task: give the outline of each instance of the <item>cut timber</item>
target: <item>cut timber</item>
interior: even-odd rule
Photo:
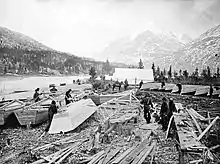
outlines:
[[[208,123],[211,124],[211,120],[210,117],[211,119],[210,115],[209,110],[207,113]]]
[[[189,109],[190,111],[196,119],[198,119],[202,121],[206,120],[206,118],[201,115],[192,108]]]
[[[149,133],[148,134],[147,139],[146,139],[142,142],[134,149],[133,150],[129,155],[124,158],[120,164],[129,164],[133,161],[136,156],[144,150],[146,145],[150,144],[150,143],[152,139],[152,136],[151,138],[150,136],[151,132]],[[150,140],[149,138],[150,137]]]
[[[121,148],[117,148],[113,150],[107,155],[107,156],[104,161],[103,164],[110,164],[112,159],[120,152]]]
[[[174,120],[174,116],[172,115],[169,121],[168,127],[166,133],[166,137],[165,138],[167,139],[169,134],[172,122]]]
[[[217,121],[219,118],[219,116],[217,116],[211,123],[210,125],[209,123],[209,125],[200,135],[197,139],[198,141],[202,139],[202,138],[211,128]]]
[[[125,151],[117,158],[111,163],[113,164],[117,164],[121,162],[129,153],[131,153],[136,146],[134,146],[130,148]]]
[[[73,103],[71,103],[67,108],[67,110],[61,113],[58,113],[54,115],[49,131],[50,134],[63,132],[67,132],[75,129],[76,128],[93,114],[97,109],[96,105],[95,105],[91,99],[83,99],[77,102]]]
[[[195,131],[192,120],[190,118],[189,120],[189,115],[186,113],[174,113],[174,120],[176,127],[179,140],[181,150],[186,150],[191,147],[195,146],[198,147],[203,145],[196,139],[197,137],[195,133]],[[183,126],[182,122],[186,122],[186,119],[188,124]]]
[[[190,110],[186,109],[186,110],[192,119],[197,128],[199,132],[200,135],[202,132],[201,128],[200,128],[199,124],[194,116]]]
[[[198,160],[190,161],[189,164],[195,164],[193,163],[197,164],[201,162],[203,162],[203,160],[201,159]]]
[[[101,151],[98,153],[97,154],[88,164],[96,164],[103,156],[105,152],[104,150],[102,151]]]
[[[75,151],[76,151],[76,150],[81,143],[77,143],[79,144],[75,145],[71,148],[70,149],[70,150],[61,157],[56,163],[59,164],[66,158],[68,157],[66,156],[68,156]]]
[[[135,159],[131,164],[142,164],[146,158],[151,152],[156,144],[156,142],[154,142],[150,145],[152,146],[147,146]]]

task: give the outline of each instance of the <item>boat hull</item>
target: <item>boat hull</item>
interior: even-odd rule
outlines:
[[[48,119],[48,109],[42,108],[40,109],[34,109],[22,110],[16,111],[14,112],[16,117],[17,117],[18,121],[20,124],[21,125],[36,125],[47,121]]]

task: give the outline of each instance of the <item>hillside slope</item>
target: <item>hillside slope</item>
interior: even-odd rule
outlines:
[[[12,31],[4,27],[0,27],[0,74],[7,73],[16,73],[20,74],[33,73],[45,73],[56,72],[58,74],[69,73],[67,74],[76,73],[88,73],[89,69],[94,66],[98,69],[102,68],[103,63],[88,59],[75,56],[71,54],[60,52],[48,47],[29,37],[20,33]]]
[[[217,26],[213,28],[212,28],[201,35],[196,39],[194,40],[189,44],[188,44],[183,48],[178,51],[178,53],[176,53],[176,57],[180,57],[179,58],[187,63],[192,66],[193,70],[194,69],[197,67],[198,67],[200,71],[203,68],[208,66],[213,70],[211,71],[216,71],[216,67],[220,67],[220,25]]]
[[[145,66],[145,68],[150,68],[153,62],[157,65],[162,65],[160,66],[169,68],[169,63],[175,61],[175,58],[173,57],[173,53],[177,51],[179,49],[184,46],[184,44],[175,34],[171,33],[156,34],[151,31],[147,30],[142,33],[141,33],[133,39],[125,38],[116,41],[108,45],[106,48],[100,55],[100,56],[110,59],[108,60],[124,62],[128,64],[133,64],[137,65],[138,61],[142,58]]]

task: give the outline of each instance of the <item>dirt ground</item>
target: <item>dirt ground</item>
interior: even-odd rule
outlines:
[[[94,115],[75,130],[66,134],[56,134],[44,136],[42,139],[38,139],[44,131],[45,127],[46,127],[47,123],[42,124],[38,126],[29,128],[25,127],[19,127],[19,126],[11,128],[4,128],[0,136],[0,163],[11,164],[21,164],[30,163],[36,161],[38,157],[30,152],[32,148],[46,144],[69,136],[78,135],[77,139],[82,138],[91,138],[90,134],[93,133],[95,127],[98,125],[99,115]],[[191,106],[199,110],[207,110],[207,107],[220,107],[220,100],[216,99],[202,98],[190,96],[183,96],[174,94],[157,92],[149,92],[153,99],[153,103],[157,103],[159,109],[160,107],[162,98],[165,97],[174,99],[174,102],[178,102],[183,104],[183,106]],[[158,135],[158,140],[156,153],[155,160],[158,163],[179,163],[179,155],[174,142],[172,139],[165,140],[165,133],[161,129],[160,124],[159,127],[156,131]],[[142,114],[139,120],[139,124],[145,124]],[[65,163],[69,163],[67,159]]]

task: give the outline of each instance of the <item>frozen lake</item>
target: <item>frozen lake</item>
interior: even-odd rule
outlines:
[[[60,83],[72,84],[73,82],[73,80],[78,80],[76,79],[84,80],[89,79],[90,76],[89,75],[87,75],[82,76],[64,76],[60,77],[56,76],[42,77],[26,77],[22,78],[20,77],[4,80],[0,79],[0,94],[3,94],[15,91],[28,90],[33,90],[36,88],[50,87],[48,86],[51,84],[60,85]]]

